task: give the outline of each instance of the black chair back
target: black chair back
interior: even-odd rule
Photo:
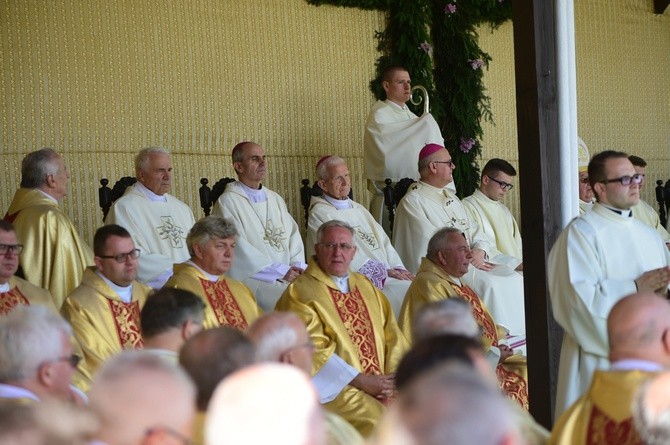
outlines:
[[[99,189],[99,204],[103,213],[103,222],[105,222],[109,211],[113,203],[122,196],[127,188],[137,182],[137,178],[130,176],[125,176],[118,180],[114,185],[112,189],[108,188],[109,180],[105,178],[100,180],[101,187]]]

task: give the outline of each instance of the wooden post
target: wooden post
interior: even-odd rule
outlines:
[[[520,178],[521,218],[523,238],[524,281],[529,383],[530,411],[537,421],[546,427],[551,429],[552,422],[560,336],[560,330],[554,322],[548,297],[546,259],[551,248],[562,228],[561,191],[558,185],[561,179],[559,149],[558,112],[556,73],[554,3],[543,0],[513,0],[515,71],[517,110],[517,125]]]

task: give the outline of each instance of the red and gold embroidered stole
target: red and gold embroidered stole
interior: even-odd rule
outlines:
[[[592,409],[588,424],[585,445],[606,445],[610,444],[625,445],[643,445],[634,428],[632,418],[628,418],[620,422],[613,420],[603,412],[596,405]]]
[[[528,386],[526,380],[514,371],[505,368],[504,363],[499,363],[496,368],[496,374],[498,378],[501,389],[504,391],[508,398],[517,402],[527,411],[529,410],[528,393]],[[484,311],[480,298],[472,289],[467,286],[461,286],[453,285],[459,296],[469,302],[472,308],[474,317],[477,323],[483,330],[482,335],[492,341],[492,346],[497,347],[498,343],[497,329],[491,316]]]
[[[225,280],[221,280],[214,282],[199,277],[201,285],[219,324],[225,326],[229,326],[240,330],[244,330],[249,326],[241,310],[237,301],[228,286]]]
[[[343,293],[333,288],[329,288],[331,297],[348,334],[356,348],[359,359],[362,366],[362,370],[364,374],[382,374],[382,370],[380,364],[375,339],[374,327],[364,300],[359,290],[356,287],[348,293]]]
[[[140,319],[140,313],[139,302],[125,303],[121,301],[107,299],[115,325],[120,345],[124,349],[139,349],[143,347],[143,341],[141,336]]]
[[[4,293],[0,293],[0,315],[5,315],[12,309],[16,306],[21,305],[29,305],[29,303],[25,296],[21,293],[17,286]]]

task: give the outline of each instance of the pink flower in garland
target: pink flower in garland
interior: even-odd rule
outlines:
[[[472,138],[467,138],[461,137],[460,140],[460,147],[459,147],[462,152],[467,153],[473,148],[476,143],[476,140]]]
[[[445,6],[444,11],[445,13],[450,15],[455,13],[457,9],[457,7],[455,3],[449,3]]]
[[[485,62],[481,59],[475,59],[473,60],[468,60],[468,62],[474,71],[475,70],[480,69],[485,66]]]
[[[429,43],[425,42],[424,42],[420,44],[418,48],[426,52],[427,54],[432,55],[433,47]]]

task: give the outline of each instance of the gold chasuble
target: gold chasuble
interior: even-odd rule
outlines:
[[[0,316],[9,313],[16,305],[43,305],[48,307],[56,312],[58,312],[50,293],[46,290],[40,288],[16,276],[12,276],[9,280],[10,291],[0,293]]]
[[[599,370],[594,373],[591,385],[587,392],[558,419],[547,444],[565,445],[643,445],[635,430],[632,418],[632,402],[639,387],[647,380],[654,377],[654,373],[636,370],[626,371],[605,371]]]
[[[304,321],[314,344],[313,374],[317,373],[334,353],[362,374],[389,374],[394,372],[401,358],[408,348],[408,343],[398,327],[395,317],[385,296],[363,275],[351,271],[348,280],[350,293],[341,292],[330,277],[319,266],[312,257],[305,272],[292,282],[277,303],[275,310],[294,312]],[[368,436],[378,421],[383,411],[382,402],[348,384],[334,400],[324,405],[327,409],[339,415],[349,422],[364,436]]]
[[[19,242],[24,245],[24,250],[20,258],[20,264],[26,279],[36,286],[49,290],[57,308],[60,309],[65,298],[81,281],[84,270],[87,266],[93,265],[93,253],[87,244],[81,240],[77,231],[68,217],[58,206],[58,204],[50,199],[37,189],[19,188],[16,192],[4,219],[12,223],[15,229]]]
[[[223,326],[229,326],[243,331],[257,318],[262,314],[254,296],[248,287],[238,281],[223,275],[219,276],[218,281],[212,281],[198,268],[191,264],[182,263],[173,265],[174,273],[164,286],[187,290],[199,296],[205,305],[203,328],[208,329]]]
[[[88,268],[84,273],[83,281],[64,302],[61,312],[72,326],[74,336],[83,350],[83,358],[78,367],[78,371],[74,378],[75,384],[85,392],[90,388],[91,380],[98,368],[110,357],[126,349],[139,349],[143,346],[140,324],[140,311],[151,291],[149,287],[136,281],[132,282],[132,302],[124,303],[119,297],[96,272],[95,268]]]
[[[482,340],[486,353],[492,346],[497,348],[499,340],[505,338],[506,332],[503,328],[497,325],[485,305],[473,290],[467,286],[456,284],[453,278],[434,263],[426,258],[422,258],[419,270],[407,293],[400,312],[399,321],[400,327],[407,339],[411,339],[411,330],[413,321],[419,308],[425,304],[448,298],[459,297],[465,300],[471,305],[474,318],[482,330]],[[509,398],[519,403],[524,409],[528,410],[527,362],[525,356],[513,355],[496,367],[496,373],[501,387]]]

